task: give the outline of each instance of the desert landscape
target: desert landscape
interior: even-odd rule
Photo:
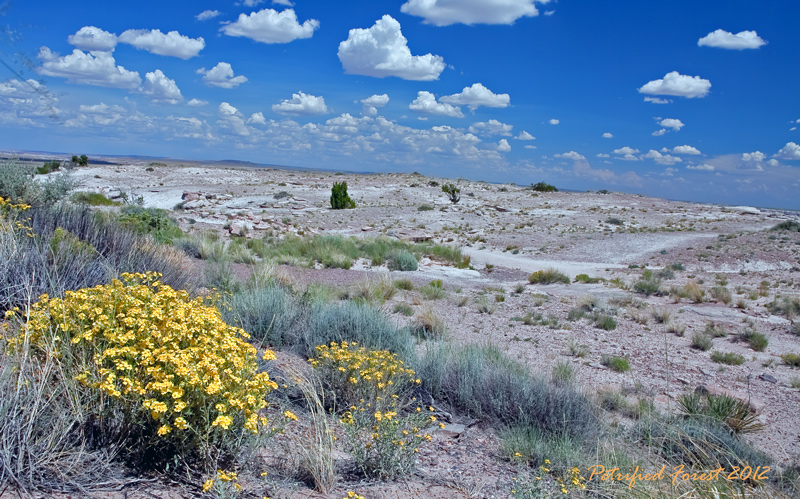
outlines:
[[[71,169],[77,193],[99,194],[116,204],[92,209],[114,213],[126,204],[167,211],[184,235],[174,242],[200,296],[226,281],[234,297],[242,284],[267,266],[270,275],[297,296],[314,289],[333,302],[359,300],[380,311],[398,329],[412,332],[418,356],[435,346],[489,348],[555,386],[567,385],[591,402],[599,430],[578,451],[546,446],[560,471],[545,472],[541,454],[516,452],[505,426],[436,396],[424,379],[426,403],[441,425],[429,428],[430,441],[419,447],[412,471],[390,481],[365,477],[353,465],[353,455],[337,443],[332,457],[336,480],[327,490],[315,485],[292,448],[314,431],[315,415],[292,390],[276,397],[275,407],[288,408],[300,418],[254,453],[264,472],[242,465],[238,470],[242,491],[202,491],[159,475],[132,477],[120,472],[92,490],[27,490],[33,497],[185,497],[216,493],[221,497],[364,497],[368,498],[473,497],[585,497],[794,497],[800,452],[800,371],[796,370],[800,346],[800,214],[791,211],[673,201],[618,192],[546,192],[526,186],[424,176],[418,173],[360,174],[168,160],[98,157],[103,162]],[[767,455],[769,481],[726,480],[728,485],[639,481],[636,488],[624,480],[589,479],[593,466],[637,466],[654,471],[677,463],[636,436],[647,418],[686,418],[686,399],[729,397],[747,406],[750,431],[731,430],[746,445]],[[438,245],[460,253],[449,261],[430,253],[415,259],[414,271],[364,256],[320,261],[302,254],[270,254],[268,249],[289,240],[308,240],[332,236],[363,241],[383,238],[409,245]],[[270,343],[277,357],[267,368],[273,378],[312,370],[303,355]],[[331,187],[344,180],[354,209],[331,209]],[[574,466],[588,482],[559,491]],[[455,203],[441,187],[452,183],[461,196]],[[210,258],[205,247],[215,244],[227,256]],[[540,490],[519,484],[535,482],[540,474],[548,486]]]

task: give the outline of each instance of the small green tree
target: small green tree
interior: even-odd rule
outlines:
[[[347,192],[347,186],[346,181],[333,183],[330,200],[332,209],[346,209],[355,208],[356,204],[349,196]]]
[[[451,184],[446,184],[442,186],[442,191],[447,194],[449,199],[453,204],[457,203],[460,199],[460,190],[455,184],[449,183]]]
[[[89,158],[85,155],[81,155],[79,159],[79,162],[80,166],[87,166],[89,162]]]
[[[558,190],[555,186],[548,184],[544,182],[539,182],[530,186],[531,190],[538,192],[558,192]]]

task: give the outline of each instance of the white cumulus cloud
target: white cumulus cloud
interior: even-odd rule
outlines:
[[[706,46],[727,49],[739,50],[748,49],[756,49],[768,43],[757,35],[757,31],[742,31],[736,34],[725,31],[721,29],[717,29],[698,40],[698,46]]]
[[[445,66],[443,57],[430,54],[419,56],[412,56],[407,44],[407,39],[402,35],[400,23],[389,15],[385,15],[368,29],[350,29],[347,40],[341,42],[338,49],[338,56],[346,73],[383,78],[389,76],[393,76],[408,80],[429,81],[438,79]]]
[[[248,124],[255,124],[266,125],[267,122],[262,112],[256,112],[258,113],[253,113],[250,118],[245,122]]]
[[[469,128],[469,132],[487,135],[492,135],[511,136],[511,130],[513,129],[513,125],[505,124],[495,119],[491,119],[486,122],[477,122],[472,124]]]
[[[309,19],[300,24],[293,9],[286,9],[280,12],[273,9],[264,9],[257,12],[253,12],[249,15],[242,13],[235,22],[225,25],[220,29],[227,35],[237,37],[246,37],[258,42],[270,44],[279,43],[288,43],[297,39],[311,38],[315,30],[319,28],[320,22],[315,19]]]
[[[668,118],[660,121],[658,124],[665,128],[670,128],[674,131],[678,131],[685,126],[679,119]]]
[[[144,81],[140,90],[142,93],[149,96],[153,102],[159,102],[175,104],[183,100],[183,97],[175,81],[167,77],[162,71],[157,69],[153,72],[146,73]]]
[[[662,129],[652,132],[652,134],[650,135],[657,136],[662,136],[667,133],[667,130],[662,128]]]
[[[310,95],[304,93],[301,91],[292,95],[292,99],[283,100],[278,104],[272,105],[272,110],[281,114],[296,115],[327,114],[331,112],[326,105],[323,97]]]
[[[463,118],[464,116],[460,108],[452,105],[438,102],[432,93],[425,91],[419,91],[416,99],[409,105],[409,109],[413,111],[425,114],[447,116],[452,117]]]
[[[69,82],[100,86],[136,90],[142,81],[138,72],[128,71],[122,66],[117,66],[114,58],[110,52],[103,52],[85,53],[77,49],[71,54],[61,57],[42,46],[37,57],[44,62],[37,70],[40,74],[57,77],[66,78]]]
[[[513,24],[518,18],[538,16],[539,12],[533,0],[409,0],[401,6],[401,12],[411,15],[423,17],[425,23],[441,26],[445,26],[460,23],[469,25],[476,24]],[[550,0],[539,0],[538,3],[544,4]]]
[[[219,113],[223,116],[235,116],[239,115],[238,109],[227,102],[223,102],[218,106]]]
[[[664,78],[651,81],[638,89],[639,93],[654,95],[667,95],[684,97],[689,98],[701,98],[707,95],[711,86],[711,82],[696,76],[681,75],[676,70],[666,74]]]
[[[196,107],[204,106],[208,104],[208,101],[207,101],[194,98],[187,102],[187,105],[191,106]]]
[[[644,158],[653,159],[657,163],[664,165],[674,165],[675,163],[682,162],[682,159],[668,154],[662,154],[659,152],[651,149],[648,153],[644,155]]]
[[[508,139],[501,139],[498,144],[497,149],[498,151],[503,152],[509,152],[511,151],[511,147],[507,140]]]
[[[604,138],[613,138],[613,134],[609,133],[610,132],[606,132],[602,134],[603,139]]]
[[[687,165],[686,168],[690,170],[707,171],[713,171],[716,169],[715,166],[705,163],[704,164],[698,165]]]
[[[159,55],[176,57],[185,60],[197,56],[201,50],[205,47],[205,42],[203,38],[199,37],[195,39],[182,35],[177,31],[171,31],[165,34],[156,28],[152,30],[127,30],[118,37],[119,42],[126,43],[143,50]]]
[[[229,89],[234,88],[249,80],[243,75],[235,76],[231,65],[226,62],[220,62],[213,68],[207,71],[205,68],[201,68],[196,72],[203,75],[202,80],[208,85]]]
[[[520,140],[535,140],[535,137],[526,131],[522,131],[515,139]]]
[[[216,10],[206,10],[195,16],[196,20],[202,21],[210,19],[217,17],[221,14],[220,11]]]
[[[620,154],[625,155],[638,153],[639,151],[638,149],[634,149],[628,146],[627,146],[620,148],[613,151],[615,154]]]
[[[793,142],[788,142],[775,156],[783,159],[794,160],[800,159],[800,146]]]
[[[764,160],[766,156],[765,154],[759,151],[756,151],[752,153],[742,153],[742,161],[751,161],[760,162]]]
[[[697,155],[702,154],[698,149],[692,146],[686,145],[677,146],[672,149],[672,152],[676,154]]]
[[[554,155],[557,158],[577,160],[582,160],[586,158],[582,155],[574,151],[570,151],[566,153],[558,153]]]
[[[68,42],[79,49],[89,51],[113,51],[117,43],[117,36],[94,26],[84,26],[73,35],[68,36]]]
[[[359,101],[363,106],[362,114],[366,115],[374,116],[378,114],[377,108],[385,106],[390,100],[387,94],[375,94],[365,99],[362,99]]]
[[[464,88],[461,93],[448,96],[443,96],[438,101],[456,105],[466,105],[470,110],[474,111],[481,106],[495,108],[503,108],[508,107],[510,100],[509,94],[496,94],[480,83],[476,83],[471,86]]]
[[[554,125],[558,125],[560,122],[560,120],[556,119],[550,119],[549,122],[549,124]]]
[[[671,100],[655,97],[644,97],[644,101],[653,103],[658,104],[668,104],[672,102]]]

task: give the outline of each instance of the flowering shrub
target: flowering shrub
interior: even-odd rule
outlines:
[[[44,296],[25,313],[26,325],[19,336],[8,339],[10,349],[22,349],[28,343],[37,356],[59,358],[66,371],[99,399],[97,418],[122,421],[119,436],[128,436],[134,451],[150,451],[148,459],[163,459],[171,457],[197,457],[207,462],[217,458],[238,439],[243,430],[250,434],[269,433],[268,422],[259,413],[267,404],[265,396],[277,387],[267,373],[258,373],[256,348],[246,342],[247,333],[223,322],[217,309],[202,298],[190,299],[186,291],[177,291],[159,282],[158,273],[126,274],[106,285],[66,292],[63,299]],[[266,351],[264,359],[274,359],[274,352]]]
[[[365,476],[386,479],[395,478],[413,469],[416,454],[421,444],[432,438],[421,430],[436,421],[435,416],[414,405],[410,390],[420,383],[413,370],[406,368],[397,355],[385,350],[372,350],[357,346],[355,342],[333,343],[317,346],[317,356],[309,361],[338,399],[350,404],[340,420],[346,431],[349,449]]]
[[[343,415],[341,422],[345,427],[349,449],[365,476],[383,479],[391,479],[407,474],[413,470],[416,456],[422,444],[431,440],[431,435],[421,430],[436,421],[436,417],[419,407],[415,411],[409,412],[403,410],[394,398],[383,411],[374,409],[369,405],[353,406]]]
[[[388,399],[392,395],[407,391],[412,384],[420,385],[421,380],[416,378],[413,370],[406,368],[397,355],[385,350],[372,350],[361,347],[357,347],[357,343],[344,341],[340,343],[332,342],[328,345],[316,346],[317,356],[309,360],[312,365],[320,373],[320,377],[326,385],[344,405],[352,405],[358,403],[365,403],[378,408],[378,398]]]

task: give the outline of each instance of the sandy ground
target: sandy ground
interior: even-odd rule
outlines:
[[[496,344],[535,372],[547,375],[559,361],[576,366],[578,384],[592,394],[610,390],[623,392],[631,402],[646,397],[661,411],[675,411],[677,397],[701,385],[728,392],[750,401],[766,428],[748,439],[785,467],[800,463],[800,389],[800,372],[784,365],[779,355],[800,351],[800,336],[791,333],[791,317],[772,315],[766,306],[778,296],[800,295],[800,233],[769,230],[784,219],[800,220],[796,212],[678,202],[622,193],[534,193],[522,187],[460,180],[461,202],[452,205],[437,185],[447,181],[413,174],[361,175],[212,166],[189,162],[164,164],[119,160],[119,165],[82,168],[75,171],[83,190],[143,197],[145,206],[174,209],[179,202],[184,205],[173,213],[187,232],[213,230],[224,234],[247,226],[247,238],[267,234],[342,234],[366,237],[388,234],[400,237],[425,236],[441,243],[458,245],[471,259],[472,269],[456,269],[422,261],[417,272],[390,272],[392,278],[409,278],[420,286],[436,278],[444,279],[447,296],[435,304],[453,342]],[[358,491],[371,497],[504,497],[514,470],[498,457],[496,435],[478,426],[453,437],[438,435],[430,453],[421,456],[418,475],[403,485],[366,485]],[[642,266],[656,271],[678,263],[682,268],[663,281],[664,287],[680,287],[693,279],[707,291],[703,301],[637,294],[627,289],[642,275]],[[367,267],[357,271],[286,269],[299,283],[320,280],[340,286],[362,281],[388,270]],[[605,278],[606,283],[528,285],[527,275],[552,266],[572,278],[579,274]],[[616,330],[600,330],[587,319],[568,320],[567,312],[590,299],[618,321]],[[730,335],[715,339],[713,349],[705,352],[691,348],[691,337],[712,322],[724,327]],[[358,208],[341,212],[328,209],[331,183],[344,180]],[[758,353],[737,338],[749,326],[770,339],[766,350]],[[385,307],[390,312],[396,303],[408,303],[418,314],[426,304],[417,291],[399,292]],[[633,369],[626,373],[615,373],[600,363],[602,355],[627,356]],[[741,353],[746,361],[740,366],[728,366],[711,362],[710,353],[716,351]],[[729,305],[711,298],[710,289],[724,282],[733,297]],[[549,325],[526,325],[518,319],[531,311],[555,320]],[[493,313],[479,313],[474,300],[484,294],[494,305]],[[656,315],[685,328],[683,336],[672,334]],[[569,345],[585,345],[588,354],[583,358],[570,355]],[[630,422],[615,413],[606,414],[624,426]],[[415,320],[393,313],[399,324]]]

